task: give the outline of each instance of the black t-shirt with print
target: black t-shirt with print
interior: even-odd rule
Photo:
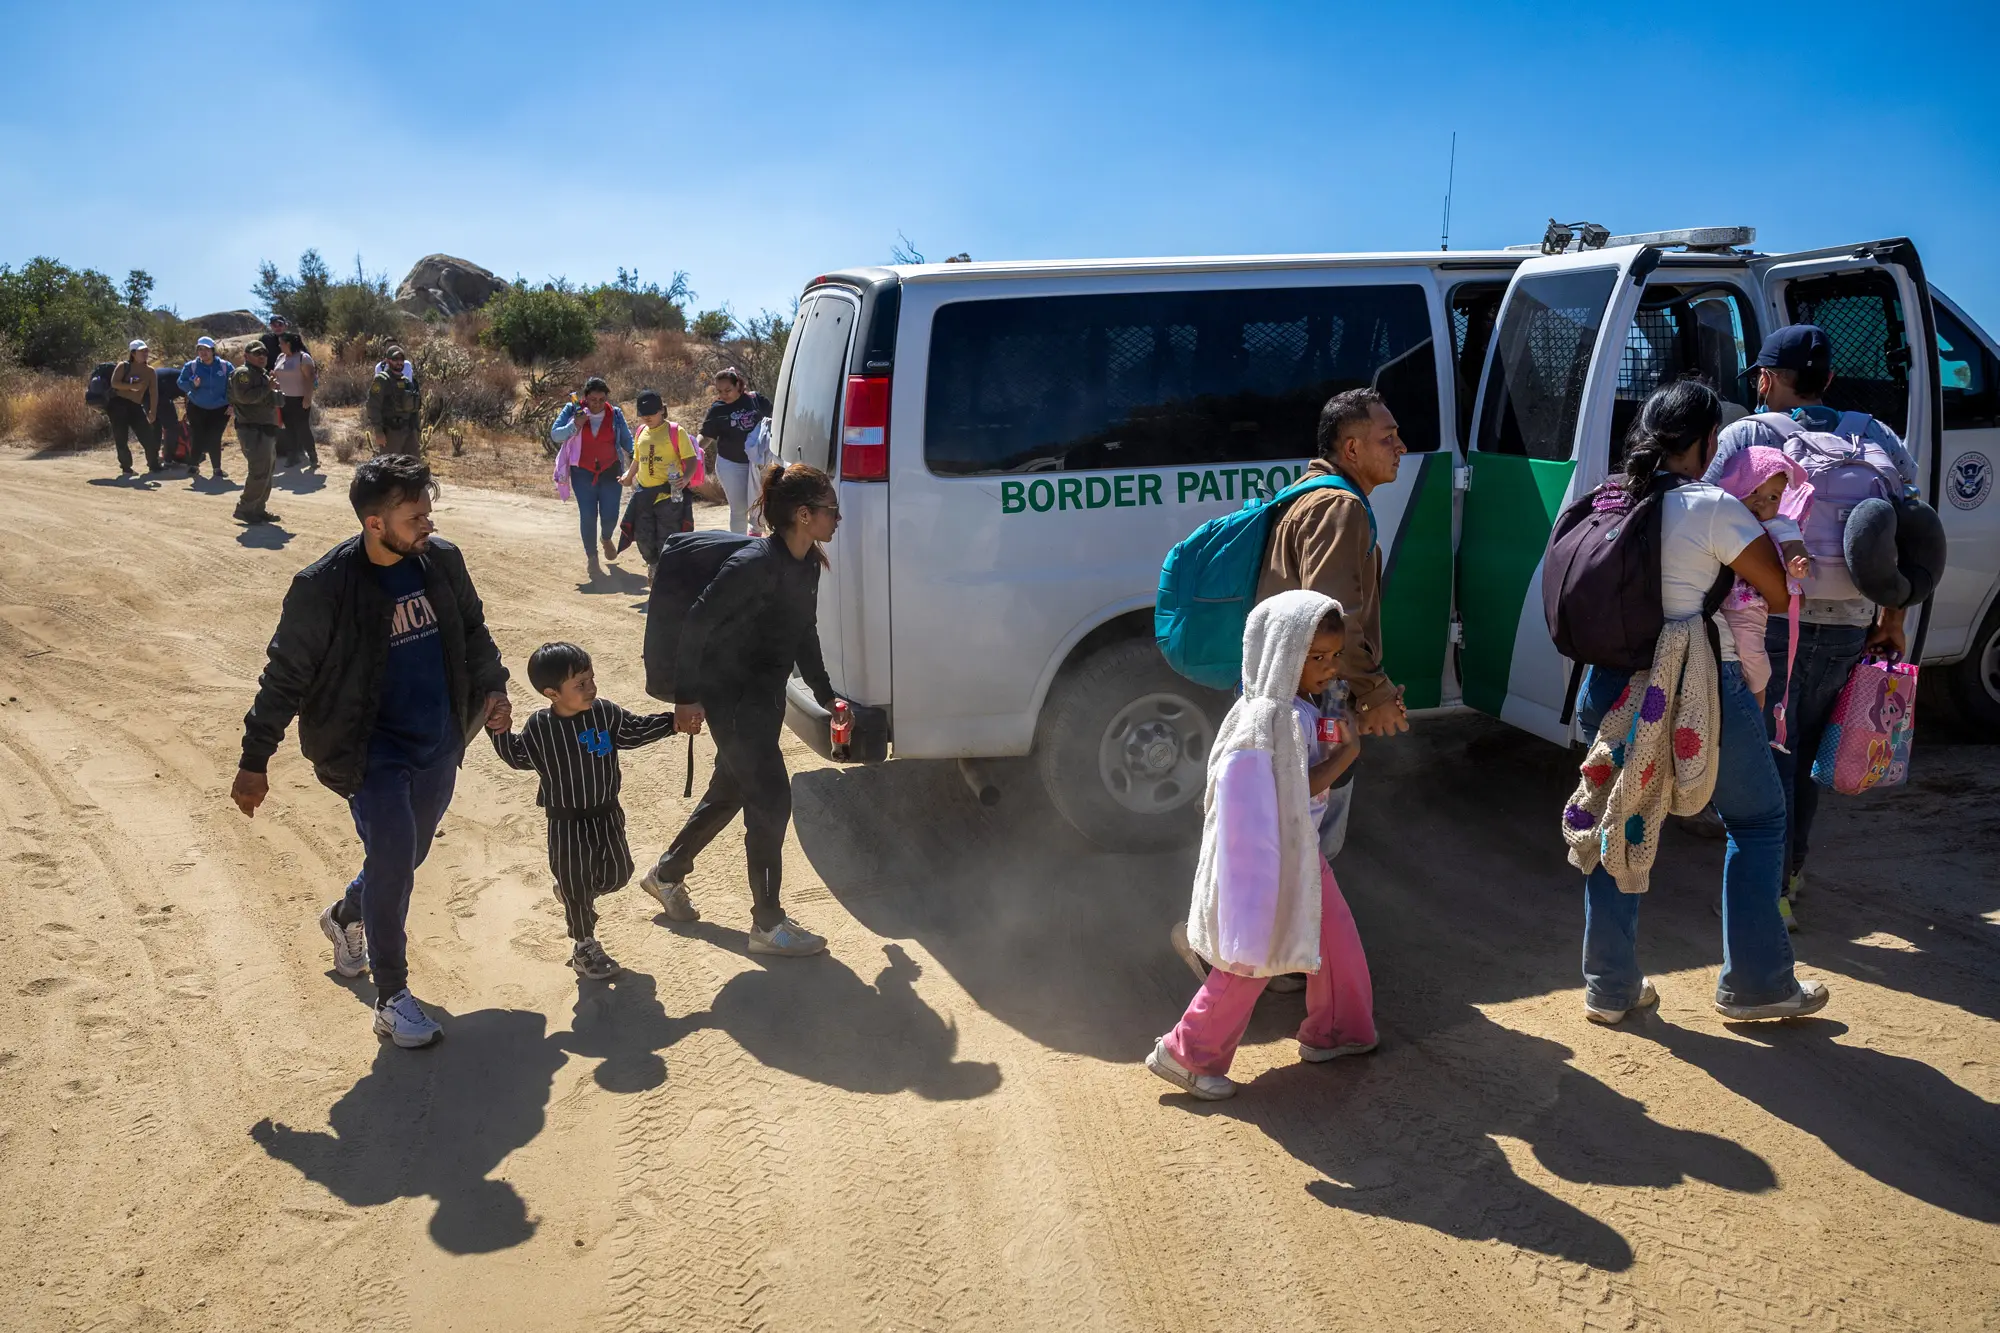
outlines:
[[[748,435],[755,430],[758,422],[771,414],[772,406],[768,398],[758,392],[745,392],[732,404],[715,401],[704,418],[700,431],[701,436],[716,439],[719,457],[742,465],[748,462],[745,445]]]

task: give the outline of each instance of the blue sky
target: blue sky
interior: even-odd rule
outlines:
[[[511,276],[607,279],[621,263],[655,279],[686,268],[704,306],[786,309],[806,278],[833,266],[886,261],[900,231],[933,259],[964,249],[980,259],[1423,248],[1437,245],[1448,140],[1459,132],[1453,248],[1532,241],[1551,214],[1626,230],[1742,222],[1758,226],[1760,248],[1779,251],[1905,233],[1918,240],[1934,282],[2000,331],[2000,4],[1648,6],[1683,22],[1575,16],[1591,6],[1373,4],[800,6],[628,4],[173,5],[122,18],[101,7],[0,1],[9,50],[0,99],[0,263],[46,253],[113,273],[144,266],[184,316],[246,304],[257,263],[317,247],[338,270],[361,260],[396,279],[424,252],[452,252]]]

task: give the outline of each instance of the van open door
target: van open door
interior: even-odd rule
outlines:
[[[1782,255],[1753,261],[1750,268],[1761,282],[1772,327],[1795,323],[1813,323],[1825,331],[1832,346],[1833,379],[1823,398],[1830,407],[1868,413],[1897,432],[1915,459],[1923,499],[1936,506],[1942,453],[1942,391],[1938,372],[1937,331],[1929,289],[1915,245],[1905,237],[1831,249]],[[1921,612],[1912,607],[1905,625],[1914,658],[1920,655]]]
[[[1660,251],[1650,245],[1535,258],[1521,265],[1508,286],[1488,355],[1475,413],[1457,568],[1459,671],[1465,704],[1558,743],[1567,743],[1572,726],[1561,719],[1569,668],[1550,642],[1542,613],[1541,561],[1555,518],[1570,499],[1602,480],[1607,471],[1613,406],[1628,330]]]

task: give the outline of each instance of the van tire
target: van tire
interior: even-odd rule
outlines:
[[[1132,638],[1108,645],[1059,674],[1040,713],[1034,755],[1037,775],[1057,811],[1089,841],[1112,851],[1143,851],[1187,845],[1200,837],[1207,756],[1227,700],[1173,673],[1151,639]]]
[[[1964,720],[1989,738],[2000,738],[2000,602],[1988,611],[1964,658],[1947,669],[1952,698]]]

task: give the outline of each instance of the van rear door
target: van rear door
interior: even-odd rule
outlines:
[[[1830,407],[1868,413],[1898,433],[1915,460],[1924,499],[1936,505],[1942,452],[1942,397],[1936,352],[1937,329],[1929,290],[1915,246],[1906,237],[1783,255],[1752,261],[1752,272],[1761,279],[1773,326],[1806,322],[1822,327],[1831,342],[1833,378],[1823,397]],[[1914,609],[1905,625],[1914,650],[1921,624]]]
[[[1567,742],[1572,726],[1561,718],[1570,665],[1553,649],[1542,614],[1541,561],[1554,520],[1566,503],[1601,477],[1578,472],[1585,441],[1609,435],[1623,352],[1646,279],[1661,261],[1654,246],[1630,246],[1532,259],[1522,264],[1509,283],[1490,346],[1476,410],[1457,566],[1457,603],[1462,639],[1459,662],[1464,703],[1557,743]]]

